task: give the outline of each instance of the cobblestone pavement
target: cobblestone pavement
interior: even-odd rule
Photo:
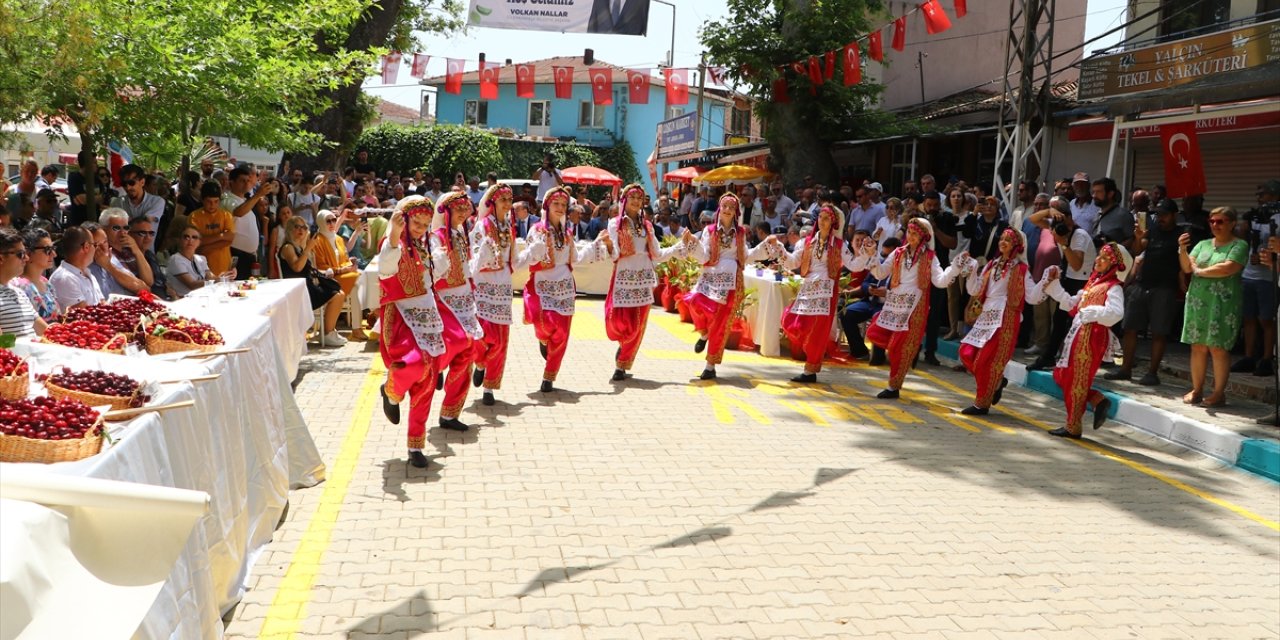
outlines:
[[[291,512],[256,565],[246,596],[226,627],[231,638],[856,638],[1280,638],[1280,486],[1131,435],[1124,427],[1105,428],[1076,443],[1046,436],[1064,417],[1059,403],[1012,389],[991,417],[970,420],[953,412],[969,404],[970,381],[961,374],[926,366],[910,377],[902,403],[874,400],[888,373],[863,365],[825,370],[813,388],[788,383],[801,364],[744,353],[727,355],[718,385],[693,380],[702,368],[690,327],[655,308],[633,380],[611,384],[613,345],[605,337],[599,300],[580,301],[558,393],[536,393],[542,363],[530,327],[513,326],[510,362],[497,407],[482,407],[475,392],[462,418],[476,427],[464,434],[431,429],[428,470],[406,466],[403,429],[386,423],[377,400],[382,368],[371,343],[308,355],[297,397],[329,467],[328,483],[291,493]]]

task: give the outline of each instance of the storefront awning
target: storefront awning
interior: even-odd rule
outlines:
[[[1143,120],[1166,120],[1170,117],[1182,116],[1182,120],[1195,120],[1198,134],[1211,134],[1280,127],[1280,96],[1264,99],[1234,102],[1203,106],[1198,111],[1189,107],[1144,112],[1131,122],[1129,129],[1133,138],[1158,137],[1160,132],[1159,123],[1145,126],[1138,124]],[[1113,119],[1106,117],[1095,117],[1071,123],[1068,132],[1069,142],[1101,141],[1110,139],[1114,128]]]

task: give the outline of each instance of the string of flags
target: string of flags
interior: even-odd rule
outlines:
[[[946,31],[953,25],[938,0],[926,0],[914,9],[860,38],[855,39],[839,49],[776,67],[778,74],[772,85],[773,102],[789,103],[787,69],[808,80],[810,95],[816,95],[818,86],[833,80],[837,66],[841,68],[843,86],[852,86],[861,82],[861,56],[859,41],[866,39],[868,57],[878,62],[884,62],[883,30],[892,25],[893,31],[890,46],[898,52],[905,48],[908,17],[917,13],[923,16],[927,33],[933,35]],[[663,68],[662,72],[666,90],[666,103],[673,105],[687,105],[689,98],[689,68]],[[589,67],[588,72],[594,104],[612,105],[613,67]],[[652,69],[626,69],[629,102],[636,104],[648,104]],[[498,86],[503,65],[482,60],[479,64],[480,99],[498,100]],[[516,95],[520,98],[534,98],[536,70],[534,63],[513,64],[516,76]],[[571,99],[575,66],[552,66],[554,94],[557,99]],[[445,93],[460,94],[467,60],[446,57]],[[383,84],[395,84],[404,58],[401,52],[392,52],[382,56],[381,77]],[[425,78],[429,54],[413,53],[410,63],[410,76],[418,80]],[[723,85],[727,75],[727,68],[720,66],[708,66],[704,69],[712,83]],[[956,18],[967,15],[967,0],[952,0]],[[754,72],[748,66],[739,70],[745,76]]]

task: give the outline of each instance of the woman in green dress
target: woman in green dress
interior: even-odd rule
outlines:
[[[1248,258],[1248,243],[1232,234],[1238,216],[1231,207],[1220,207],[1212,210],[1208,219],[1213,238],[1201,241],[1188,253],[1190,234],[1180,236],[1178,254],[1182,270],[1192,276],[1186,300],[1182,341],[1191,345],[1191,368],[1192,390],[1183,396],[1184,403],[1201,405],[1208,408],[1225,406],[1226,402],[1225,391],[1229,374],[1229,351],[1235,344],[1241,324],[1242,304],[1242,271]],[[1209,355],[1214,363],[1214,389],[1210,396],[1204,397],[1203,392]]]

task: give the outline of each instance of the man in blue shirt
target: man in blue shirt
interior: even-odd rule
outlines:
[[[882,349],[877,348],[874,355],[870,354],[864,341],[859,325],[868,321],[883,308],[889,277],[880,279],[872,278],[869,273],[861,285],[860,293],[855,294],[859,299],[845,307],[841,315],[841,323],[849,344],[850,356],[856,359],[864,359],[871,355],[873,365],[877,360],[882,364],[886,356]],[[880,256],[882,261],[901,244],[900,239],[894,237],[886,239],[881,248]],[[855,244],[870,242],[874,243],[867,234],[860,231],[855,233],[853,240]]]

